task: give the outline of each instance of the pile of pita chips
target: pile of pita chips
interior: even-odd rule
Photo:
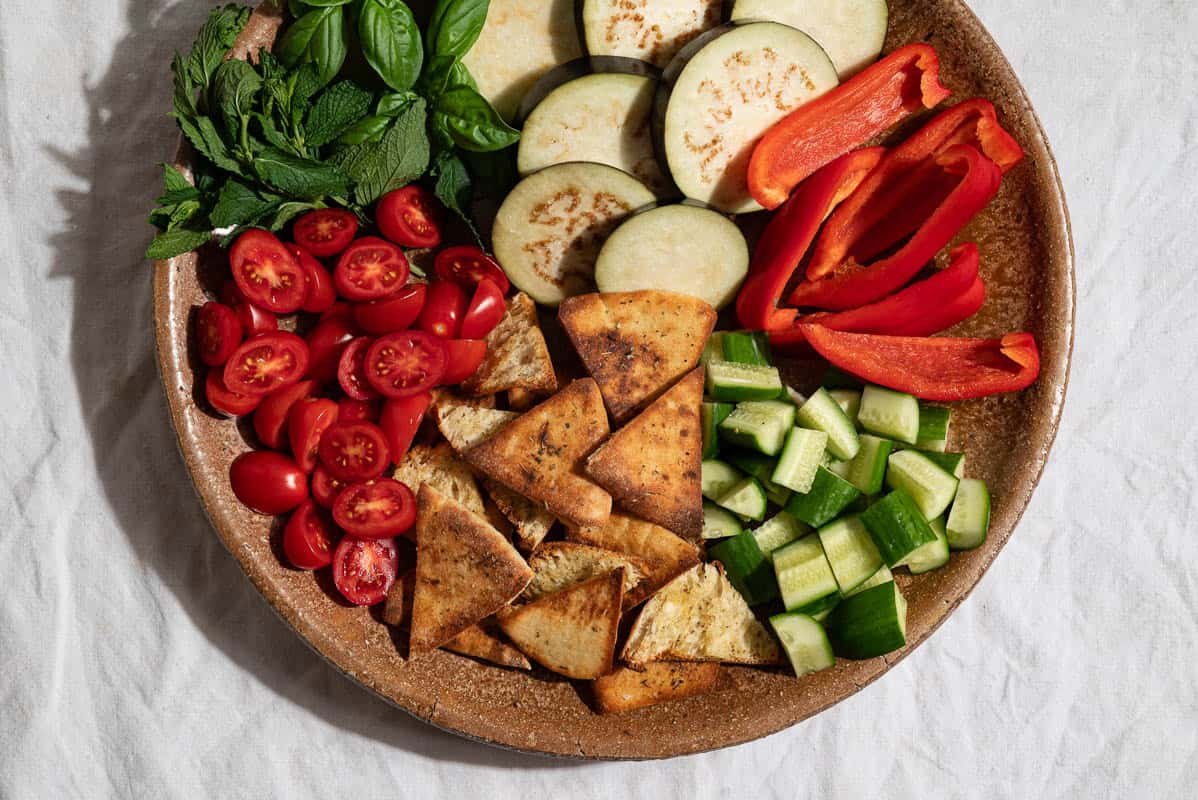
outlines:
[[[623,607],[627,609],[644,600],[649,594],[641,588],[649,565],[642,558],[575,542],[551,542],[538,547],[527,561],[535,574],[521,597],[524,601],[533,601],[620,568],[624,570]]]
[[[621,667],[593,682],[592,687],[596,708],[601,713],[616,713],[633,710],[661,703],[708,693],[716,689],[721,673],[720,664],[708,662],[663,662],[650,662],[640,671]]]
[[[488,395],[514,389],[523,389],[535,393],[548,394],[557,390],[557,380],[547,344],[538,322],[535,303],[523,292],[509,299],[504,317],[486,337],[487,353],[477,371],[462,384],[463,391],[477,395]]]
[[[452,447],[447,442],[434,445],[417,444],[411,447],[405,457],[396,467],[393,473],[394,479],[406,484],[415,494],[424,483],[434,487],[439,493],[452,498],[473,513],[482,516],[486,515],[485,505],[472,472],[467,464],[457,457]]]
[[[569,540],[636,557],[641,564],[644,575],[636,590],[638,594],[650,595],[690,568],[700,563],[700,556],[697,547],[664,528],[618,511],[613,511],[606,523],[600,526],[572,529],[568,532]]]

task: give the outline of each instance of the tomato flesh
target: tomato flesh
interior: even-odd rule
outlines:
[[[364,365],[367,352],[374,340],[370,337],[359,337],[354,339],[343,349],[338,365],[338,382],[345,394],[353,399],[363,401],[379,398],[379,393],[367,382],[364,372]]]
[[[234,280],[242,293],[250,302],[274,313],[289,313],[299,310],[306,300],[308,290],[307,277],[298,259],[270,231],[251,229],[242,234],[230,249],[230,260]]]
[[[436,281],[429,285],[424,306],[416,323],[417,328],[438,337],[445,339],[455,338],[459,332],[467,304],[467,297],[464,290],[457,284],[444,281]]]
[[[419,248],[434,248],[441,242],[440,217],[440,207],[433,194],[418,186],[410,185],[385,194],[376,207],[376,221],[384,237],[404,247]]]
[[[306,248],[315,256],[322,258],[334,256],[343,251],[353,239],[358,229],[358,218],[351,212],[340,209],[321,209],[306,213],[298,218],[293,227],[293,236],[297,242]]]
[[[378,423],[386,438],[392,462],[397,464],[401,462],[409,449],[432,399],[431,395],[428,391],[409,396],[386,400],[381,410]]]
[[[363,237],[355,242],[342,253],[334,272],[335,285],[342,296],[353,301],[367,301],[385,297],[397,291],[405,285],[411,272],[406,256],[393,244],[377,237]]]
[[[487,350],[486,342],[481,340],[457,339],[445,341],[448,356],[447,367],[441,379],[442,384],[457,384],[464,381],[475,373],[486,356]]]
[[[358,606],[368,606],[384,601],[398,573],[398,552],[394,541],[390,539],[367,540],[347,535],[343,537],[333,553],[332,570],[335,585],[346,600]]]
[[[318,446],[325,431],[339,419],[339,408],[335,401],[323,398],[306,398],[299,401],[293,406],[288,416],[288,436],[293,456],[298,466],[306,473],[314,471],[318,458]]]
[[[277,330],[278,326],[276,315],[249,302],[233,280],[228,280],[222,285],[221,296],[221,302],[233,309],[238,316],[245,337]]]
[[[307,286],[307,296],[300,310],[311,313],[323,313],[331,308],[337,301],[337,296],[331,273],[306,249],[300,245],[293,243],[286,245],[300,263],[305,275]]]
[[[312,474],[311,483],[311,494],[314,500],[323,508],[331,510],[337,497],[344,488],[349,485],[347,482],[334,478],[322,464],[318,463]]]
[[[280,331],[255,335],[242,343],[232,355],[224,368],[225,385],[232,391],[243,394],[265,395],[279,388],[299,381],[309,367],[309,349],[304,340],[291,333]]]
[[[379,335],[405,329],[411,326],[419,316],[425,302],[427,287],[422,283],[409,283],[392,296],[365,303],[361,303],[353,305],[353,317],[357,325],[368,333]]]
[[[253,426],[260,442],[266,446],[276,450],[281,450],[285,447],[289,414],[294,405],[301,400],[315,395],[319,388],[318,382],[311,380],[304,380],[279,389],[263,398],[254,415]]]
[[[463,339],[483,339],[496,327],[503,317],[506,310],[503,292],[491,279],[482,279],[476,288],[463,317],[458,336]]]
[[[500,288],[501,294],[506,294],[510,288],[510,281],[497,262],[478,247],[470,246],[457,246],[447,248],[438,253],[434,262],[434,272],[441,280],[456,283],[466,289],[472,289],[485,279],[490,280]]]
[[[197,345],[201,361],[210,366],[218,366],[224,364],[240,344],[242,337],[242,326],[235,311],[222,303],[208,302],[200,308],[196,315],[196,329]]]
[[[349,534],[364,539],[376,539],[389,538],[400,535],[411,528],[416,518],[416,501],[412,492],[405,484],[390,478],[380,478],[370,482],[352,484],[339,495],[333,507],[333,520]]]
[[[271,515],[286,513],[298,507],[308,496],[307,476],[292,460],[281,454],[266,449],[243,453],[234,460],[230,468],[230,482],[235,495],[244,505],[259,513]]]
[[[364,401],[350,398],[345,398],[338,402],[339,411],[338,416],[338,421],[362,421],[377,422],[381,408],[381,400],[377,399]]]
[[[304,570],[313,570],[327,566],[332,562],[333,550],[338,533],[326,512],[309,499],[299,506],[293,513],[284,527],[282,544],[285,556],[294,567]]]
[[[422,331],[409,330],[388,334],[377,339],[367,352],[365,367],[365,372],[368,382],[385,397],[394,398],[409,396],[425,391],[437,385],[445,371],[447,363],[447,351],[442,340]]]
[[[254,411],[259,405],[262,399],[260,396],[239,394],[231,391],[224,385],[223,370],[216,368],[209,370],[205,380],[205,396],[208,402],[216,411],[227,416],[238,417],[246,415]]]
[[[356,422],[338,422],[329,427],[321,439],[318,450],[319,460],[333,477],[346,482],[357,482],[370,480],[381,475],[388,465],[390,456],[385,436],[379,426],[369,422],[360,421]]]
[[[310,352],[310,359],[307,376],[323,382],[330,382],[337,378],[341,355],[347,344],[355,338],[355,333],[352,327],[346,320],[330,315],[320,322],[308,333],[306,341]]]

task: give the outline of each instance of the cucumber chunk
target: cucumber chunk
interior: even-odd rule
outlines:
[[[889,567],[883,563],[876,572],[869,578],[854,589],[844,594],[844,597],[850,597],[865,591],[876,586],[893,581],[893,575]]]
[[[701,490],[704,497],[716,501],[744,477],[742,473],[721,460],[708,459],[701,462]]]
[[[791,515],[809,525],[819,527],[831,521],[861,494],[852,484],[822,466],[817,469],[811,488],[805,493],[792,495],[786,505],[786,509]]]
[[[752,532],[765,558],[771,561],[773,552],[809,533],[812,529],[785,511],[781,511]]]
[[[721,563],[730,582],[751,606],[770,601],[778,596],[778,588],[770,562],[765,558],[752,533],[743,532],[733,537],[719,542],[707,548],[709,557]]]
[[[775,455],[780,452],[793,425],[795,410],[791,404],[772,400],[740,402],[726,419],[719,424],[718,429],[722,440],[733,445],[750,448],[767,455]]]
[[[910,554],[923,545],[935,540],[935,536],[926,519],[914,501],[901,490],[895,490],[865,510],[861,516],[886,564],[891,567],[897,566]]]
[[[873,576],[883,564],[883,560],[866,527],[859,517],[851,516],[830,523],[819,529],[818,534],[827,559],[835,576],[842,595],[846,595],[862,583]]]
[[[704,524],[701,536],[704,539],[721,539],[735,536],[743,532],[743,528],[738,518],[731,512],[709,501],[705,500],[703,504]]]
[[[794,610],[794,612],[808,615],[817,621],[823,622],[840,601],[841,597],[838,593],[833,593],[814,601]]]
[[[912,395],[869,384],[863,389],[858,421],[867,430],[875,434],[914,445],[918,438],[920,413],[918,401]]]
[[[881,491],[889,457],[895,445],[892,441],[866,434],[859,436],[860,448],[856,456],[851,460],[830,464],[829,469],[844,479],[866,495],[873,495]]]
[[[890,581],[843,599],[830,614],[825,624],[835,653],[846,658],[865,659],[880,656],[906,646],[906,617],[907,603],[894,582]]]
[[[771,616],[768,621],[781,642],[796,676],[801,676],[832,667],[836,661],[827,634],[822,625],[810,616],[794,612]]]
[[[762,401],[776,398],[783,387],[777,367],[771,367],[736,364],[731,362],[711,360],[707,365],[706,375],[708,396],[718,401]]]
[[[773,482],[797,492],[808,492],[811,488],[821,464],[828,441],[828,436],[824,432],[795,427],[788,433],[777,464],[771,477]]]
[[[955,499],[947,521],[947,540],[950,547],[957,550],[972,549],[982,544],[987,536],[990,513],[990,497],[988,488],[983,481],[976,479],[962,479],[959,483]]]
[[[937,465],[923,454],[914,450],[903,450],[892,454],[889,458],[885,481],[890,488],[902,490],[913,499],[926,519],[933,519],[940,516],[952,503],[957,491],[958,479]]]
[[[703,402],[701,408],[701,421],[703,441],[702,458],[707,459],[714,458],[719,452],[717,429],[718,424],[726,418],[734,408],[733,403]]]
[[[791,490],[772,481],[771,477],[778,460],[756,451],[726,445],[723,449],[723,460],[745,473],[759,479],[770,501],[780,506],[784,506],[792,494]]]
[[[788,611],[793,611],[812,602],[838,592],[838,586],[817,534],[810,534],[773,552],[773,562],[778,585],[784,605]]]
[[[829,396],[840,406],[845,415],[855,427],[857,426],[862,392],[858,389],[830,389],[828,392]]]
[[[769,366],[773,363],[767,335],[760,331],[738,331],[725,333],[723,343],[724,359],[730,362],[761,366]]]
[[[721,362],[726,361],[723,350],[724,332],[716,331],[711,334],[705,347],[700,359],[700,363],[705,366],[715,362]]]
[[[929,525],[935,536],[935,540],[922,546],[907,556],[902,562],[912,574],[922,574],[944,566],[948,563],[950,556],[950,550],[946,534],[945,523],[943,517],[939,517],[930,521]]]
[[[826,389],[820,388],[798,409],[797,416],[798,423],[801,427],[826,433],[828,437],[828,451],[837,458],[845,461],[852,458],[857,454],[860,447],[859,437],[852,422],[838,403],[834,400]]]
[[[965,466],[965,454],[957,452],[940,452],[921,450],[922,455],[945,471],[950,473],[959,479],[964,478]]]
[[[731,487],[716,500],[719,505],[745,518],[760,521],[764,519],[767,506],[767,497],[763,488],[757,479],[750,477],[745,477]]]

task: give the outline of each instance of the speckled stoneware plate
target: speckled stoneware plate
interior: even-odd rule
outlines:
[[[1007,176],[997,199],[961,236],[979,243],[988,295],[984,309],[958,331],[966,335],[994,335],[1017,330],[1033,331],[1042,349],[1040,381],[1023,393],[955,404],[951,449],[968,451],[970,475],[986,479],[995,497],[990,535],[982,549],[954,555],[948,567],[918,578],[896,577],[909,602],[908,647],[888,657],[852,662],[798,680],[784,673],[728,666],[722,690],[709,695],[616,716],[596,715],[571,683],[548,674],[504,670],[441,651],[405,663],[389,630],[367,610],[342,605],[316,575],[287,568],[277,554],[278,531],[271,519],[252,514],[233,497],[227,477],[229,462],[249,445],[237,423],[206,413],[195,390],[197,362],[188,346],[191,316],[212,290],[214,277],[225,267],[215,258],[191,254],[155,264],[156,335],[161,374],[182,453],[203,505],[218,534],[254,584],[281,616],[331,664],[386,700],[431,724],[487,743],[541,753],[582,758],[654,758],[709,750],[766,736],[812,716],[869,684],[927,638],[968,595],[1011,535],[1042,472],[1057,427],[1065,393],[1073,332],[1074,294],[1073,259],[1067,212],[1056,168],[1043,131],[1012,69],[982,25],[961,0],[893,0],[887,50],[916,39],[933,43],[941,55],[943,80],[954,90],[954,101],[981,94],[995,101],[1000,118],[1026,149],[1027,159]],[[261,9],[237,45],[242,50],[270,42],[278,25],[278,16]]]

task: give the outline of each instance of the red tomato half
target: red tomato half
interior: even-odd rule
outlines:
[[[276,330],[278,327],[276,315],[249,302],[233,280],[226,280],[222,286],[221,295],[221,301],[236,312],[242,327],[243,335],[247,337]]]
[[[484,339],[498,324],[506,311],[503,293],[491,279],[483,279],[478,285],[464,314],[458,336],[463,339]]]
[[[428,391],[405,397],[385,400],[379,418],[379,425],[386,438],[392,462],[397,464],[401,462],[409,449],[432,399]]]
[[[337,376],[341,354],[346,345],[355,337],[354,329],[344,320],[330,315],[315,326],[308,334],[306,339],[310,353],[310,360],[307,376],[325,382],[333,381]]]
[[[458,334],[467,304],[467,297],[464,290],[457,284],[444,281],[434,281],[428,288],[425,303],[416,322],[416,327],[426,332],[444,339],[455,338]]]
[[[344,298],[354,301],[367,301],[385,297],[397,291],[405,285],[411,272],[406,256],[393,244],[377,237],[364,237],[355,241],[342,254],[334,272],[334,278],[337,289]]]
[[[373,605],[384,600],[394,581],[398,570],[398,553],[394,541],[389,539],[366,540],[351,536],[344,536],[334,552],[332,566],[334,581],[341,594],[351,603],[361,606]]]
[[[339,493],[350,484],[333,477],[324,466],[318,463],[312,474],[311,485],[311,493],[314,500],[323,508],[331,510]]]
[[[304,472],[309,473],[314,470],[318,457],[318,446],[326,430],[338,420],[339,409],[337,403],[332,400],[321,398],[305,398],[296,403],[292,408],[288,417],[288,436],[293,456],[297,464]]]
[[[365,370],[368,382],[385,397],[394,398],[409,396],[425,391],[438,384],[447,366],[447,352],[443,341],[422,331],[409,330],[388,334],[377,339],[367,352]]]
[[[304,340],[294,334],[282,331],[254,335],[237,348],[224,367],[224,377],[226,386],[233,391],[243,394],[265,395],[277,389],[300,380],[309,367],[309,349]]]
[[[260,442],[267,447],[280,451],[286,446],[287,426],[290,412],[293,406],[301,400],[313,396],[319,389],[318,381],[304,380],[279,389],[262,399],[254,415],[253,426]]]
[[[353,317],[357,325],[368,333],[379,335],[405,329],[411,326],[418,317],[424,305],[426,296],[426,283],[409,283],[392,296],[365,303],[353,304]]]
[[[348,327],[355,325],[354,321],[353,304],[339,300],[331,307],[320,315],[318,319],[318,324],[330,321],[337,321]]]
[[[338,496],[332,511],[334,521],[349,534],[364,539],[380,539],[398,536],[411,528],[416,518],[416,501],[411,490],[404,484],[391,478],[380,478],[369,482],[352,484]]]
[[[433,195],[419,186],[410,185],[385,194],[377,206],[375,216],[380,230],[386,238],[402,246],[414,248],[434,248],[441,242],[440,219],[440,207]]]
[[[448,357],[446,370],[441,379],[442,384],[458,384],[473,375],[486,356],[487,348],[486,342],[482,340],[454,339],[445,342]]]
[[[471,289],[485,279],[493,281],[500,289],[502,294],[506,294],[510,287],[510,282],[496,261],[479,248],[467,245],[446,248],[436,255],[434,263],[435,274],[444,281],[453,282],[467,289]]]
[[[345,394],[353,399],[364,401],[377,398],[379,393],[367,382],[364,372],[364,364],[367,352],[374,340],[370,337],[359,337],[354,339],[342,350],[337,372],[338,382]]]
[[[254,411],[262,400],[260,396],[239,394],[231,391],[224,385],[223,370],[216,368],[209,370],[205,380],[205,396],[209,404],[216,410],[224,415],[236,417],[246,415]]]
[[[340,209],[321,209],[299,216],[293,227],[293,236],[297,242],[317,257],[323,258],[335,255],[343,251],[353,239],[358,229],[358,218],[351,212]]]
[[[307,284],[307,296],[300,310],[312,313],[322,313],[328,310],[336,303],[337,297],[331,274],[310,252],[300,245],[289,243],[287,247],[297,259],[304,271]]]
[[[289,313],[299,310],[306,300],[308,288],[307,278],[299,261],[277,237],[265,230],[251,229],[242,234],[230,249],[230,260],[234,280],[241,291],[250,302],[274,313]]]
[[[327,513],[311,500],[306,500],[290,517],[284,529],[282,542],[284,553],[291,564],[298,569],[313,570],[329,565],[332,560],[333,549],[338,533]]]
[[[218,366],[224,364],[242,341],[242,326],[235,311],[228,306],[218,302],[208,302],[201,307],[196,315],[196,329],[197,345],[201,361],[210,366]]]
[[[320,462],[333,477],[345,482],[357,482],[370,480],[381,475],[389,463],[389,450],[384,434],[378,426],[368,422],[339,422],[331,426],[321,439],[318,452]]]
[[[377,399],[366,401],[347,398],[338,401],[338,420],[347,422],[352,421],[360,421],[377,422],[381,408],[381,400]]]
[[[264,514],[280,514],[288,512],[299,506],[308,496],[307,476],[292,460],[281,454],[267,450],[257,450],[243,453],[234,460],[230,468],[230,480],[234,493],[243,504],[255,511]]]

